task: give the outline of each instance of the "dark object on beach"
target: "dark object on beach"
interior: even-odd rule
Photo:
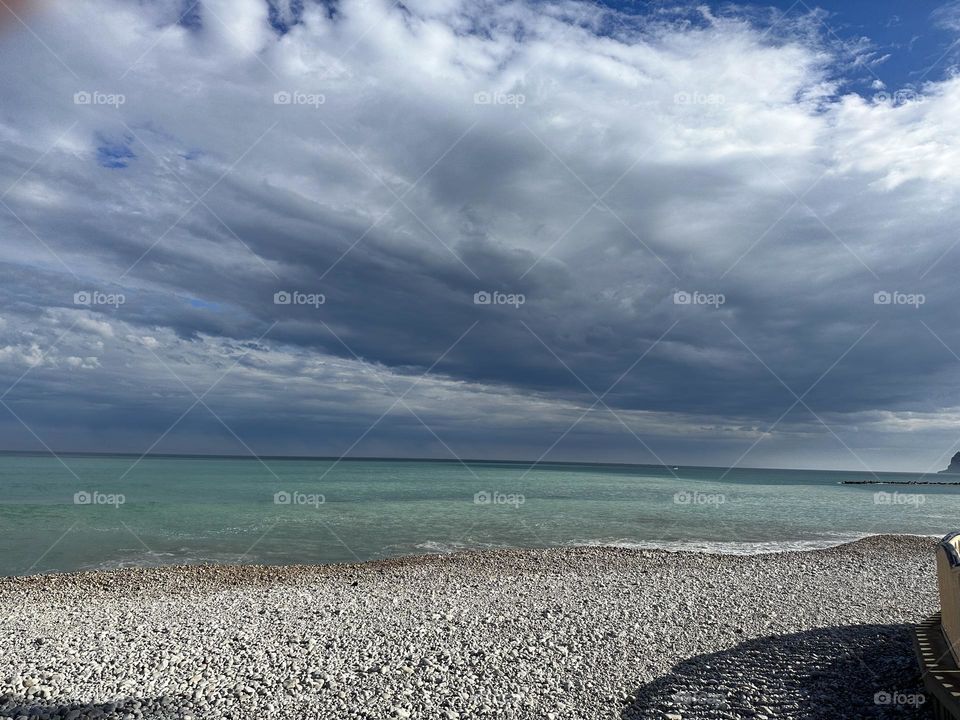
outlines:
[[[939,472],[941,474],[960,474],[960,452],[957,452],[952,458],[949,467]]]
[[[937,549],[937,573],[941,610],[915,628],[914,644],[928,698],[932,701],[930,709],[937,720],[960,719],[960,553],[957,548],[960,543],[960,533],[953,533],[944,537]]]
[[[960,718],[960,707],[954,694],[959,689],[954,680],[960,671],[950,651],[941,627],[941,613],[936,613],[915,628],[914,635],[914,646],[919,662],[925,689],[933,717],[939,720],[947,720]]]

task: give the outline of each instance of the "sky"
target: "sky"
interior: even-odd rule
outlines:
[[[23,0],[0,9],[0,449],[17,450],[514,459],[923,471],[940,470],[960,447],[960,334],[957,319],[960,209],[960,2],[595,3],[518,0],[199,0]]]

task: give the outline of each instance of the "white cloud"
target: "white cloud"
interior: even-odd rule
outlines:
[[[43,363],[46,359],[43,352],[37,343],[32,343],[27,346],[6,345],[0,348],[0,362],[7,362],[28,367],[36,367]]]
[[[69,367],[77,369],[95,369],[100,367],[99,359],[95,357],[89,357],[83,358],[75,356],[70,356],[65,359],[65,362]]]
[[[70,322],[74,323],[74,327],[79,330],[89,333],[98,335],[104,338],[110,338],[114,337],[113,327],[110,323],[104,320],[99,320],[84,313],[79,313],[77,317],[73,318]]]

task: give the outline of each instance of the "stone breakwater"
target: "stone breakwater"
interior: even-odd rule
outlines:
[[[331,718],[574,718],[819,718],[928,717],[910,644],[909,626],[937,609],[933,540],[882,535],[828,550],[747,556],[726,556],[601,548],[500,551],[414,558],[357,565],[307,567],[195,566],[0,579],[0,718]]]

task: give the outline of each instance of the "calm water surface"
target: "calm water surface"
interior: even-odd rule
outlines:
[[[871,475],[839,472],[555,464],[470,463],[409,461],[255,460],[251,459],[98,457],[1,455],[0,464],[0,575],[173,563],[327,563],[473,548],[613,544],[637,547],[704,548],[727,553],[830,545],[876,533],[944,534],[960,525],[960,487],[843,486],[839,480],[871,479]],[[881,474],[882,480],[913,480],[920,476]]]

